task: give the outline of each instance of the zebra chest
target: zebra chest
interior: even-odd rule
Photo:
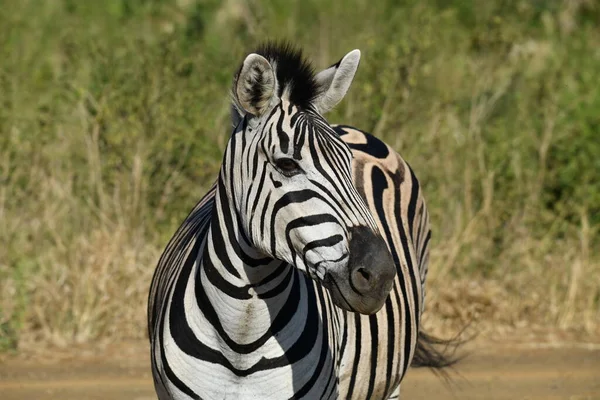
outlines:
[[[288,301],[274,300],[274,305],[253,296],[253,301],[231,301],[211,299],[211,308],[218,310],[212,318],[207,318],[207,304],[199,304],[200,308],[191,307],[186,310],[186,322],[194,333],[193,340],[197,341],[193,356],[180,351],[181,346],[165,346],[166,357],[182,384],[193,393],[203,399],[276,399],[297,397],[310,398],[338,398],[337,364],[334,359],[335,347],[331,342],[333,331],[321,314],[317,301],[321,294],[315,292],[312,281],[300,279],[299,297]],[[174,394],[179,390],[173,386],[169,391]]]

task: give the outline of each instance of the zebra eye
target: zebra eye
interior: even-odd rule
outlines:
[[[301,168],[296,161],[290,158],[280,158],[275,161],[275,165],[280,172],[286,176],[290,177],[298,174],[302,172]]]

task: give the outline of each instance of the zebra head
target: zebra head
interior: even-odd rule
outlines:
[[[384,303],[392,287],[396,269],[390,253],[365,202],[354,185],[352,177],[352,154],[348,146],[322,116],[342,99],[350,86],[359,63],[360,53],[357,49],[349,53],[336,64],[315,75],[299,51],[287,46],[268,45],[246,57],[234,80],[232,117],[235,128],[228,145],[221,175],[230,186],[228,192],[229,200],[234,206],[241,229],[252,247],[271,257],[291,264],[328,288],[336,305],[347,310],[368,314],[378,311]]]

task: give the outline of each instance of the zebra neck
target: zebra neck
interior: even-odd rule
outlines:
[[[259,348],[269,334],[271,328],[286,303],[296,270],[286,263],[266,257],[251,247],[240,230],[236,215],[229,206],[227,197],[217,190],[211,221],[204,248],[195,274],[194,291],[205,317],[221,339],[216,344],[223,349],[224,354],[233,349],[232,356],[239,354],[240,346],[247,350],[247,346]],[[250,357],[243,362],[252,362]]]
[[[241,228],[240,216],[229,199],[227,191],[227,185],[223,176],[221,176],[218,183],[207,240],[202,256],[202,260],[207,263],[207,267],[229,283],[238,287],[248,289],[257,288],[276,271],[280,269],[283,263],[265,255],[253,247]]]

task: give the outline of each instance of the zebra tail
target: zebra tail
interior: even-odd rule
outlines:
[[[411,365],[413,368],[425,367],[434,369],[436,373],[446,375],[445,371],[442,371],[442,368],[451,367],[463,358],[456,356],[456,352],[459,346],[463,344],[461,340],[454,338],[447,340],[437,338],[420,330],[414,356]]]

